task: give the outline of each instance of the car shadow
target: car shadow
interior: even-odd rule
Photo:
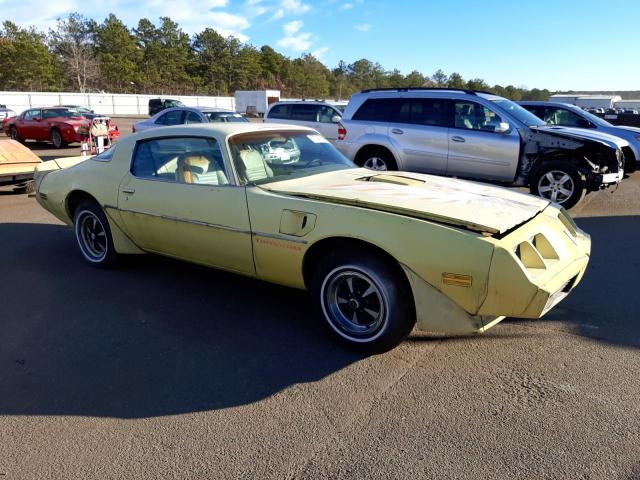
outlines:
[[[589,266],[582,281],[565,300],[536,322],[557,323],[567,327],[581,335],[616,345],[632,347],[640,347],[640,249],[639,243],[640,233],[640,216],[577,217],[576,223],[592,237],[592,250]],[[530,320],[510,320],[524,325],[531,324]]]
[[[306,292],[280,287],[244,277],[153,256],[133,257],[119,270],[99,270],[84,264],[76,250],[72,231],[65,226],[37,224],[0,224],[2,276],[0,330],[0,380],[3,392],[0,396],[0,415],[75,415],[128,418],[150,417],[225,408],[255,402],[297,383],[316,381],[362,358],[332,342],[313,312]]]

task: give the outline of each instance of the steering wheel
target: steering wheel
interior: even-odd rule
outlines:
[[[306,163],[307,164],[304,164],[303,168],[307,168],[311,166],[312,164],[317,163],[320,165],[324,165],[323,164],[322,160],[318,158],[314,158]]]

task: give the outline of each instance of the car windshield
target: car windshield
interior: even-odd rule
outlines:
[[[509,114],[521,122],[528,126],[544,126],[547,124],[542,120],[518,104],[510,100],[502,98],[498,98],[490,100]]]
[[[239,114],[234,112],[203,112],[203,113],[210,123],[229,122],[249,122],[246,118]]]
[[[58,117],[67,118],[78,117],[82,116],[77,110],[65,108],[66,109],[43,109],[42,114],[42,118],[54,118]]]
[[[587,119],[594,124],[600,126],[613,126],[611,123],[587,111],[582,110],[578,107],[575,107],[577,114]]]
[[[276,131],[256,131],[234,135],[229,140],[229,147],[239,178],[243,184],[263,184],[304,177],[326,172],[351,168],[356,168],[354,164],[345,157],[322,136],[312,131],[302,131],[278,130]]]

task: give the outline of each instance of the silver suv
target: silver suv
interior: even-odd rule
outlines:
[[[365,90],[352,96],[339,125],[337,148],[358,165],[377,170],[405,170],[494,181],[530,187],[531,192],[571,208],[587,193],[621,182],[623,177],[624,157],[621,149],[628,146],[628,142],[613,136],[585,130],[549,126],[513,101],[488,93],[462,90],[409,88]]]
[[[338,136],[338,123],[343,115],[338,106],[322,101],[311,101],[301,100],[299,101],[285,101],[273,103],[270,107],[264,118],[264,122],[272,122],[282,124],[291,124],[304,126],[315,129],[323,135],[326,139],[335,144]]]

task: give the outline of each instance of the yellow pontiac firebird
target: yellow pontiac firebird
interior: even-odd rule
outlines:
[[[505,317],[539,318],[566,296],[582,279],[590,254],[590,237],[579,229],[563,209],[540,198],[482,184],[407,172],[377,172],[355,167],[313,129],[275,124],[233,123],[218,125],[193,125],[153,129],[120,140],[113,148],[95,157],[59,160],[42,163],[36,170],[37,200],[43,207],[74,228],[80,252],[88,264],[111,268],[123,255],[152,252],[234,272],[294,288],[309,289],[330,331],[339,339],[365,352],[383,352],[399,344],[416,324],[420,330],[450,335],[484,332]]]

